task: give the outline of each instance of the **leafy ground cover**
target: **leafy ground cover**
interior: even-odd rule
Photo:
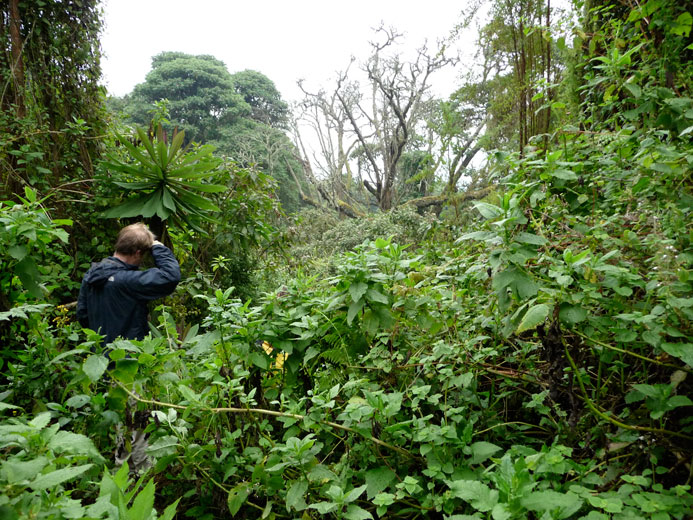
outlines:
[[[302,276],[253,304],[233,298],[232,289],[199,296],[208,309],[206,318],[181,338],[169,309],[163,307],[156,336],[141,342],[119,341],[109,347],[110,369],[95,336],[86,337],[68,320],[47,323],[27,308],[19,329],[34,346],[31,357],[17,354],[2,408],[30,413],[5,419],[2,426],[4,506],[23,513],[46,511],[70,518],[106,516],[110,508],[151,506],[155,481],[162,506],[174,503],[188,516],[218,516],[224,511],[244,517],[331,517],[568,518],[686,518],[693,506],[690,490],[691,394],[691,244],[689,195],[683,189],[690,177],[689,141],[679,137],[666,142],[629,129],[599,136],[601,155],[594,156],[593,135],[572,135],[565,147],[546,156],[500,157],[497,192],[474,206],[480,218],[469,228],[453,230],[454,242],[433,239],[419,248],[401,246],[383,238],[338,256],[331,276],[319,279]],[[147,430],[152,467],[140,501],[116,498],[127,489],[122,471],[112,485],[102,453],[113,449],[108,430],[120,422]]]

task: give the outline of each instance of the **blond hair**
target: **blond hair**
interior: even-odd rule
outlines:
[[[121,254],[130,255],[134,254],[138,251],[148,251],[152,246],[155,239],[154,234],[142,223],[137,223],[125,227],[119,232],[115,247],[115,252]]]

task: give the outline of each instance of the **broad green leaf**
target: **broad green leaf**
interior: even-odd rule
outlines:
[[[499,503],[494,506],[491,512],[491,516],[493,520],[509,520],[513,517],[513,513],[509,509],[507,504],[503,503]]]
[[[564,519],[569,517],[580,509],[583,502],[578,496],[571,492],[561,493],[551,490],[540,491],[532,492],[521,498],[521,504],[530,511],[545,512],[549,511],[553,513],[552,518]]]
[[[82,369],[91,382],[97,382],[106,370],[108,365],[108,360],[102,355],[90,355],[83,364]]]
[[[563,180],[577,180],[578,178],[577,174],[569,170],[563,169],[557,169],[550,172],[551,176]]]
[[[65,497],[58,503],[58,507],[63,517],[67,519],[79,519],[84,517],[86,508],[82,504],[80,500],[73,499]],[[2,518],[1,514],[0,518]]]
[[[152,182],[156,183],[160,180],[154,172],[134,165],[117,162],[120,160],[116,158],[111,158],[111,160],[103,163],[107,170],[113,170],[133,176],[142,179],[150,179],[145,182]]]
[[[468,240],[474,240],[489,241],[500,240],[500,237],[496,233],[485,231],[477,231],[469,233],[463,235],[458,238],[455,243],[457,244],[463,241]]]
[[[5,481],[9,484],[17,483],[35,478],[49,462],[46,457],[41,456],[31,460],[26,461],[14,460],[5,460],[0,466],[0,474]]]
[[[150,162],[155,165],[158,165],[158,156],[154,147],[154,143],[150,139],[148,135],[142,128],[139,127],[135,129],[139,139],[149,155],[151,161],[144,159],[139,159],[144,163]]]
[[[118,510],[111,502],[111,496],[102,494],[96,499],[96,501],[87,508],[86,513],[87,517],[92,518],[101,518],[105,516],[108,518],[118,518]]]
[[[307,476],[310,481],[317,481],[334,480],[338,477],[326,466],[322,464],[316,464],[310,471]]]
[[[515,333],[519,333],[536,328],[540,324],[544,322],[548,316],[550,309],[549,305],[545,304],[538,304],[531,307],[525,314],[517,328]]]
[[[318,502],[307,506],[311,509],[317,510],[320,514],[325,515],[333,511],[337,508],[337,504],[333,502]]]
[[[622,512],[623,508],[623,504],[622,500],[616,497],[608,497],[594,496],[588,494],[586,497],[591,506],[599,508],[611,513],[618,513]]]
[[[65,402],[65,406],[72,407],[78,409],[90,402],[91,398],[90,396],[83,394],[79,394],[71,397]]]
[[[191,192],[186,190],[179,190],[178,195],[177,193],[178,198],[189,204],[193,207],[200,209],[214,212],[220,210],[217,206],[207,199]]]
[[[157,139],[157,143],[156,143],[158,155],[158,163],[164,173],[167,171],[168,161],[168,148],[166,144],[163,140],[160,134]],[[161,126],[158,127],[161,129]]]
[[[189,180],[202,179],[209,177],[214,173],[212,170],[217,165],[204,163],[197,163],[195,164],[190,164],[186,166],[178,166],[169,172],[169,178],[176,182],[187,182]],[[181,179],[185,179],[186,181],[181,181]]]
[[[96,448],[92,440],[84,435],[62,430],[60,430],[51,438],[48,444],[48,448],[53,450],[56,453],[65,453],[89,456],[97,460],[104,460]]]
[[[498,502],[499,492],[496,490],[492,490],[486,485],[481,482],[474,480],[456,480],[446,482],[450,488],[453,496],[461,499],[468,503],[477,510],[483,512],[491,511]]]
[[[195,182],[187,182],[183,184],[185,188],[207,193],[221,193],[229,190],[229,188],[225,186],[216,184],[206,184]]]
[[[367,497],[370,500],[377,495],[386,489],[392,481],[396,478],[396,474],[389,468],[384,466],[370,470],[365,473],[365,477]]]
[[[287,509],[292,508],[298,511],[304,510],[307,505],[304,499],[305,494],[308,489],[308,482],[305,480],[300,480],[293,483],[289,489],[286,496],[286,503]]]
[[[665,342],[660,345],[661,349],[670,355],[682,360],[686,365],[693,367],[693,343],[667,343]]]
[[[147,189],[152,189],[157,187],[158,182],[153,181],[131,182],[127,182],[113,181],[114,184],[120,187],[130,190],[135,190],[137,191]]]
[[[580,322],[584,321],[587,317],[587,311],[579,305],[572,305],[564,302],[560,304],[559,316],[560,320],[565,323],[569,325],[573,325]]]
[[[168,155],[168,162],[170,163],[175,155],[180,150],[184,140],[185,131],[177,131],[174,136],[171,142]]]
[[[380,303],[387,304],[389,303],[388,297],[378,291],[371,288],[367,290],[366,295],[368,300]]]
[[[673,307],[677,309],[688,308],[693,307],[693,298],[680,298],[669,296],[667,299],[667,303]]]
[[[563,254],[564,261],[569,265],[573,267],[576,267],[590,260],[589,254],[590,250],[586,250],[576,255],[572,253],[571,249],[566,249]],[[614,267],[612,266],[597,266],[596,269],[598,270],[602,269],[602,270],[606,267]]]
[[[176,454],[179,446],[180,446],[178,438],[172,435],[165,435],[154,442],[147,447],[147,454],[160,458],[167,456]]]
[[[148,201],[148,196],[140,196],[135,198],[129,199],[122,204],[113,208],[106,210],[103,214],[105,218],[122,218],[133,217],[142,215],[142,207]]]
[[[251,483],[245,482],[234,487],[229,493],[227,497],[227,506],[232,516],[235,516],[245,502],[251,491]]]
[[[484,441],[474,442],[470,447],[472,452],[472,457],[470,461],[471,464],[478,464],[483,462],[502,449],[502,448],[492,443]]]
[[[42,291],[39,285],[39,281],[42,279],[34,260],[31,256],[27,256],[17,263],[14,268],[16,273],[25,289],[28,291],[31,296],[38,298],[43,295]]]
[[[148,195],[148,196],[140,211],[141,215],[146,218],[152,217],[153,215],[158,214],[160,210],[163,206],[162,197],[162,189],[158,188],[157,190]]]
[[[176,509],[178,504],[181,499],[182,498],[178,498],[175,502],[166,507],[163,514],[159,518],[159,520],[172,520],[176,513]]]
[[[482,202],[475,202],[474,206],[485,219],[488,220],[494,219],[504,214],[504,210],[497,206],[488,203]]]
[[[367,485],[363,485],[353,489],[346,494],[343,501],[345,503],[350,503],[356,500],[366,489]]]
[[[362,520],[373,519],[372,514],[359,506],[354,504],[350,504],[347,508],[344,518],[348,520]]]
[[[361,299],[368,289],[368,284],[361,282],[357,282],[350,285],[348,290],[353,302],[357,302]]]
[[[220,159],[214,157],[210,157],[215,149],[212,145],[203,145],[185,155],[185,156],[178,164],[181,166],[193,163],[194,162],[204,162],[209,161],[215,164],[220,164]]]
[[[355,316],[360,312],[363,307],[363,300],[358,300],[360,301],[352,302],[349,306],[347,316],[347,325],[351,325]]]
[[[270,367],[271,361],[266,354],[259,352],[254,352],[249,355],[249,359],[252,364],[264,370],[268,370]]]
[[[37,198],[37,194],[36,191],[31,188],[25,185],[24,190],[25,196],[28,201],[32,203],[36,202]]]
[[[639,99],[642,95],[642,89],[636,84],[626,82],[624,86],[631,94],[634,98]]]
[[[523,243],[540,246],[544,245],[548,242],[545,238],[534,234],[523,232],[519,232],[514,236],[514,240],[520,243]]]
[[[28,253],[27,247],[20,245],[15,244],[15,245],[10,246],[7,250],[10,256],[16,260],[21,260],[25,258]]]
[[[693,405],[693,401],[689,397],[682,395],[675,395],[668,399],[666,404],[668,409],[672,409],[683,406],[689,406]]]
[[[51,419],[51,412],[43,412],[38,414],[35,418],[31,420],[28,424],[33,427],[40,430],[46,427],[50,423]]]
[[[151,164],[150,159],[145,156],[139,148],[132,144],[129,138],[116,133],[116,136],[121,143],[134,158],[138,161],[143,164]],[[145,135],[147,142],[149,141],[147,136]],[[113,161],[118,165],[119,161]],[[138,131],[136,133],[140,134]]]
[[[132,383],[138,370],[138,363],[136,359],[122,359],[117,361],[116,362],[116,366],[112,372],[112,376],[119,381],[126,384]]]
[[[191,402],[200,402],[200,396],[196,393],[189,387],[184,384],[178,384],[178,390],[186,401]]]
[[[690,33],[693,26],[693,15],[689,12],[684,12],[677,17],[673,26],[671,27],[670,32],[675,35],[687,37]]]
[[[49,473],[38,476],[34,481],[29,484],[32,489],[37,490],[41,490],[53,488],[69,480],[74,479],[94,466],[94,464],[85,464],[83,465],[69,467],[53,471]]]
[[[520,269],[513,266],[494,275],[492,283],[494,290],[499,291],[503,290],[508,287],[512,289],[515,294],[522,300],[530,298],[537,294],[538,287],[529,276]]]
[[[320,354],[320,350],[314,346],[310,346],[306,351],[303,357],[303,364],[305,365],[312,359]],[[291,354],[288,351],[287,354]]]
[[[152,516],[154,501],[155,487],[153,479],[150,479],[146,486],[138,493],[133,502],[133,504],[129,511],[129,520],[146,520]]]
[[[372,501],[374,505],[381,506],[385,506],[393,504],[395,501],[395,495],[390,493],[380,493],[374,497]]]

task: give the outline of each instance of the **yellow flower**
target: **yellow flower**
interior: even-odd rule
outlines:
[[[273,368],[278,370],[282,370],[284,363],[288,356],[288,353],[284,352],[280,352],[275,358],[275,362],[271,365],[271,369]],[[274,349],[267,341],[263,341],[262,346],[263,349],[267,355],[272,356]]]

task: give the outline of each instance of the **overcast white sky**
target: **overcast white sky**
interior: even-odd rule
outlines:
[[[327,85],[336,72],[346,68],[352,55],[359,59],[367,58],[374,28],[382,22],[405,33],[408,48],[418,48],[426,39],[434,46],[437,39],[446,37],[457,22],[465,2],[450,0],[353,0],[346,2],[318,0],[103,0],[105,28],[102,39],[104,82],[110,94],[120,96],[132,91],[133,87],[144,80],[151,67],[151,57],[163,51],[179,51],[191,54],[209,54],[223,61],[231,73],[247,69],[259,70],[274,82],[285,100],[292,101],[301,98],[295,81],[302,78],[310,85]],[[433,78],[436,92],[445,96],[455,90],[457,73],[451,71]],[[473,49],[472,32],[462,46],[468,53]]]

